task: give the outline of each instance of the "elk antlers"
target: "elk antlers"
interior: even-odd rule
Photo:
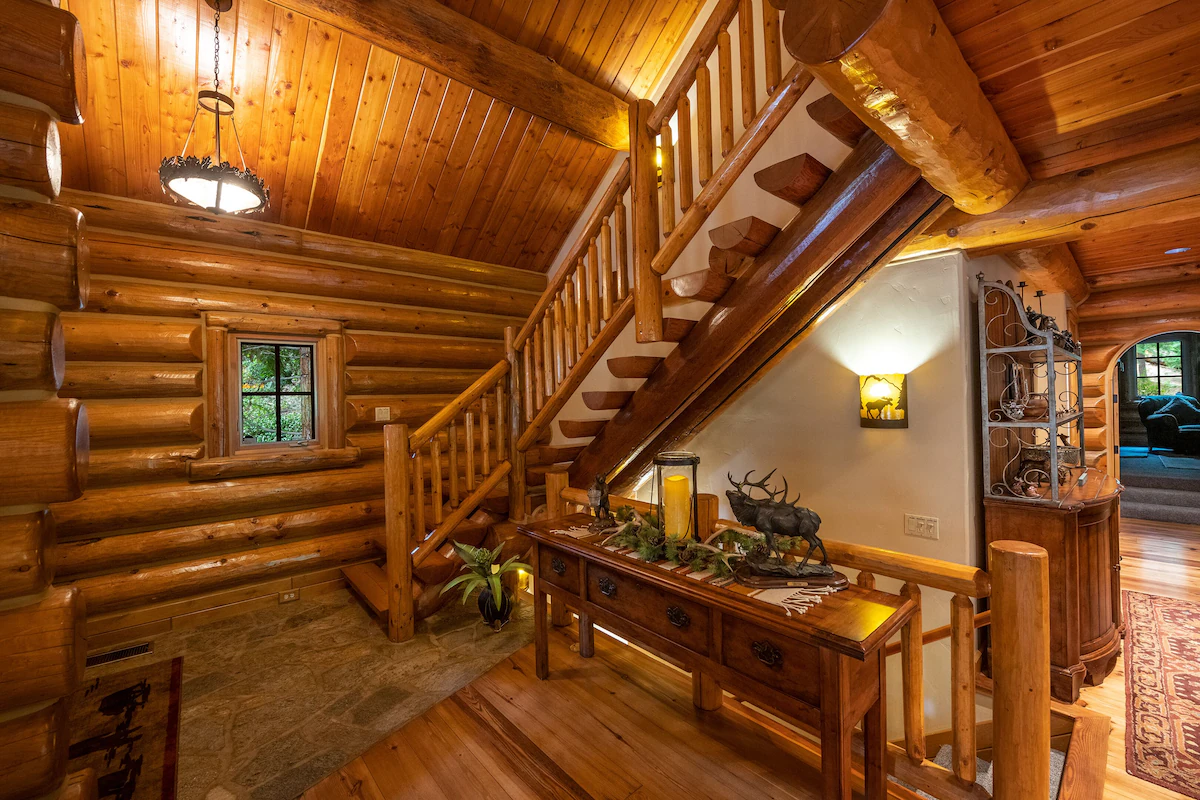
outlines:
[[[783,476],[783,490],[773,490],[767,486],[767,482],[777,469],[773,469],[758,481],[752,483],[749,479],[755,470],[748,471],[741,482],[735,480],[731,473],[727,472],[727,478],[737,491],[749,496],[749,492],[743,487],[758,488],[765,492],[771,501],[794,506],[800,499],[800,494],[792,501],[788,501],[787,496],[789,489],[787,479]],[[782,501],[778,500],[782,494]]]

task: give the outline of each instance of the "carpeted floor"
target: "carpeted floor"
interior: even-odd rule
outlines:
[[[1194,462],[1200,466],[1200,458],[1157,453],[1149,454],[1146,448],[1123,447],[1121,455],[1121,479],[1126,488],[1121,501],[1123,517],[1187,524],[1200,524],[1200,470],[1178,468],[1178,463]]]
[[[1126,768],[1129,774],[1193,798],[1200,798],[1200,605],[1185,600],[1125,591],[1124,596],[1126,631],[1124,650],[1126,686]]]
[[[355,599],[345,590],[169,634],[155,640],[155,654],[88,670],[86,679],[127,669],[144,659],[165,660],[183,656],[183,701],[178,763],[180,800],[291,800],[312,784],[362,753],[377,741],[465,685],[532,640],[532,610],[529,602],[519,605],[512,622],[498,635],[484,625],[473,602],[464,607],[453,601],[443,611],[420,623],[414,640],[394,645]]]

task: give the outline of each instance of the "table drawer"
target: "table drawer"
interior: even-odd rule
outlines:
[[[580,584],[580,568],[579,557],[544,545],[539,546],[539,578],[578,596]]]
[[[594,604],[692,651],[705,656],[708,652],[710,612],[707,607],[617,572],[607,570],[595,564],[589,564],[588,573],[587,599]]]
[[[726,667],[816,707],[820,706],[820,661],[818,647],[795,640],[726,613],[723,617],[722,642],[723,662]]]

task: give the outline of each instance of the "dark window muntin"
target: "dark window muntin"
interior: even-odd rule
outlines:
[[[1156,388],[1153,394],[1161,396],[1163,379],[1179,378],[1181,389],[1184,381],[1185,366],[1184,344],[1180,338],[1160,337],[1148,341],[1144,340],[1131,348],[1134,352],[1134,376],[1135,397],[1145,397],[1141,392],[1140,381],[1154,382]],[[1164,359],[1178,359],[1180,363],[1179,373],[1174,374],[1164,374]],[[1179,344],[1179,354],[1162,355],[1162,344]],[[1156,375],[1142,375],[1141,362],[1154,363],[1156,368]],[[1152,346],[1154,350],[1154,355],[1142,355],[1138,350]]]
[[[241,339],[238,343],[238,374],[239,378],[238,417],[239,440],[243,446],[268,445],[285,443],[298,444],[317,440],[316,365],[315,345],[310,343],[285,342]],[[242,387],[242,367],[243,349],[247,346],[264,346],[271,346],[274,351],[275,374],[274,379],[275,390],[262,392],[245,391]],[[272,442],[245,442],[242,398],[249,396],[275,397],[275,433],[276,439]],[[282,440],[282,398],[285,396],[309,397],[310,402],[312,435],[308,440]],[[309,390],[298,392],[281,390],[282,383],[280,347],[290,347],[309,350],[309,361],[313,366],[309,378]]]

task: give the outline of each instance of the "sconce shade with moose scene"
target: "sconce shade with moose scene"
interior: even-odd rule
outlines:
[[[870,374],[859,376],[860,412],[860,426],[871,428],[908,428],[908,387],[906,374]]]

